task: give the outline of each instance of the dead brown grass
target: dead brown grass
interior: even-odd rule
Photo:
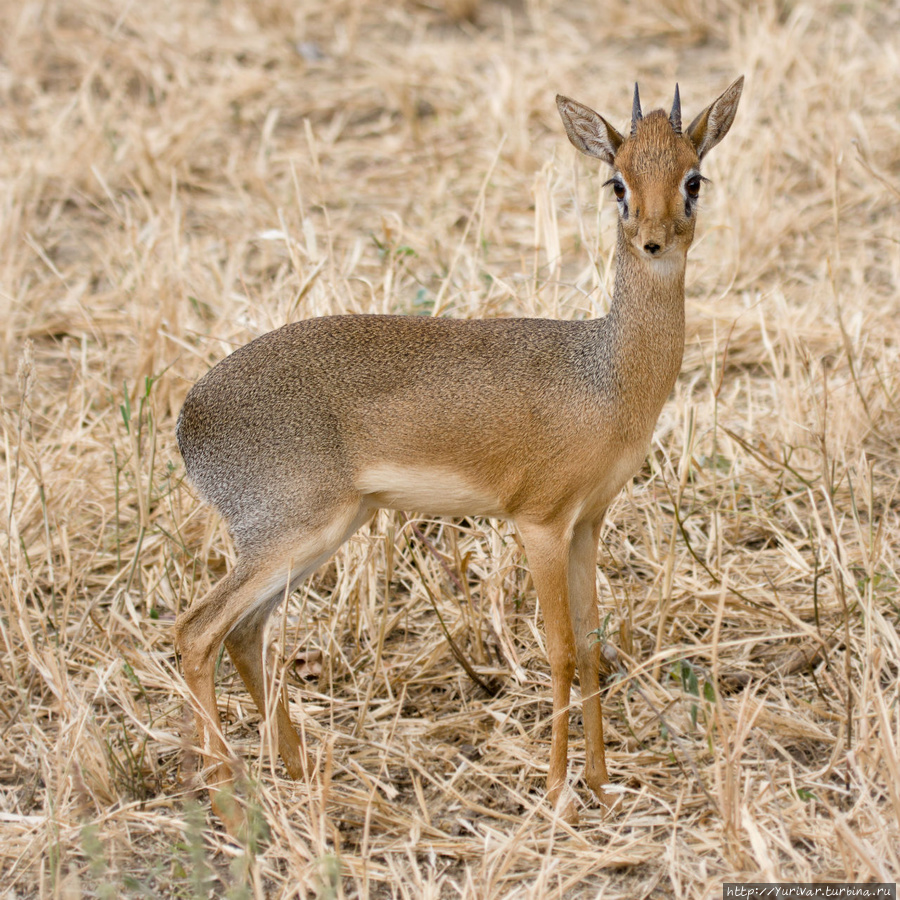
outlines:
[[[173,0],[169,4],[9,0],[0,7],[0,335],[4,488],[0,524],[0,892],[5,897],[716,897],[723,881],[897,880],[900,875],[900,496],[900,226],[900,123],[896,95],[898,6],[865,2],[496,2],[453,4],[343,0]],[[577,316],[603,313],[615,222],[597,170],[568,147],[552,101],[558,90],[625,119],[634,78],[649,104],[666,103],[678,78],[688,116],[743,71],[748,81],[734,130],[710,161],[702,227],[689,270],[689,339],[683,372],[643,471],[610,512],[599,579],[621,665],[605,695],[613,777],[628,788],[623,810],[605,821],[578,782],[579,728],[571,782],[586,802],[578,827],[564,827],[541,802],[549,738],[549,678],[533,591],[516,538],[504,523],[415,521],[435,550],[415,538],[405,518],[383,515],[290,601],[272,639],[281,659],[319,651],[288,676],[295,714],[320,758],[322,775],[309,785],[284,781],[243,687],[223,660],[219,680],[229,739],[246,763],[246,792],[260,828],[253,845],[236,851],[193,797],[171,621],[231,564],[228,536],[183,482],[172,426],[188,385],[231,349],[292,318],[355,310]],[[475,669],[502,689],[488,698],[452,657],[431,601]]]

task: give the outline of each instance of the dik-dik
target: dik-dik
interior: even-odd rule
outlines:
[[[263,647],[264,626],[275,607],[381,507],[450,516],[482,515],[511,519],[520,534],[542,611],[552,679],[553,720],[547,788],[552,804],[559,798],[567,772],[568,705],[576,664],[580,678],[586,751],[585,781],[605,806],[614,802],[606,767],[601,713],[596,578],[598,541],[605,510],[645,457],[657,418],[680,370],[684,343],[684,287],[686,256],[694,234],[702,183],[701,162],[732,126],[744,82],[738,79],[683,130],[678,88],[670,114],[658,109],[643,116],[636,85],[630,130],[625,136],[589,108],[560,95],[556,100],[569,140],[582,152],[612,166],[611,187],[618,209],[615,286],[606,317],[582,322],[517,318],[485,320],[369,315],[325,317],[289,324],[242,347],[207,373],[189,392],[177,423],[177,437],[190,480],[229,523],[238,554],[236,567],[207,595],[179,616],[174,629],[193,706],[214,809],[232,829],[241,821],[221,792],[233,779],[216,704],[213,667],[222,641],[264,718],[273,707],[279,751],[290,777],[301,777],[309,763],[281,696],[268,703]]]

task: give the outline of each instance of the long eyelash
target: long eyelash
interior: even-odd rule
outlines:
[[[617,179],[615,176],[606,181],[600,186],[602,187],[606,187],[616,183]]]

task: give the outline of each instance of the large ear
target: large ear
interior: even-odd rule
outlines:
[[[698,115],[687,128],[687,133],[695,148],[701,161],[705,155],[724,138],[733,123],[742,91],[744,79],[742,76],[731,85],[711,104]]]
[[[557,95],[557,105],[569,139],[576,148],[586,155],[598,158],[612,166],[617,151],[625,138],[598,114],[586,106],[561,95]]]

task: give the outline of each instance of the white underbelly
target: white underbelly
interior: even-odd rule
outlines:
[[[499,498],[483,488],[474,485],[457,472],[436,468],[422,468],[384,463],[362,470],[355,480],[356,487],[364,496],[368,506],[420,512],[433,515],[456,516],[476,515],[501,517],[505,515]]]

